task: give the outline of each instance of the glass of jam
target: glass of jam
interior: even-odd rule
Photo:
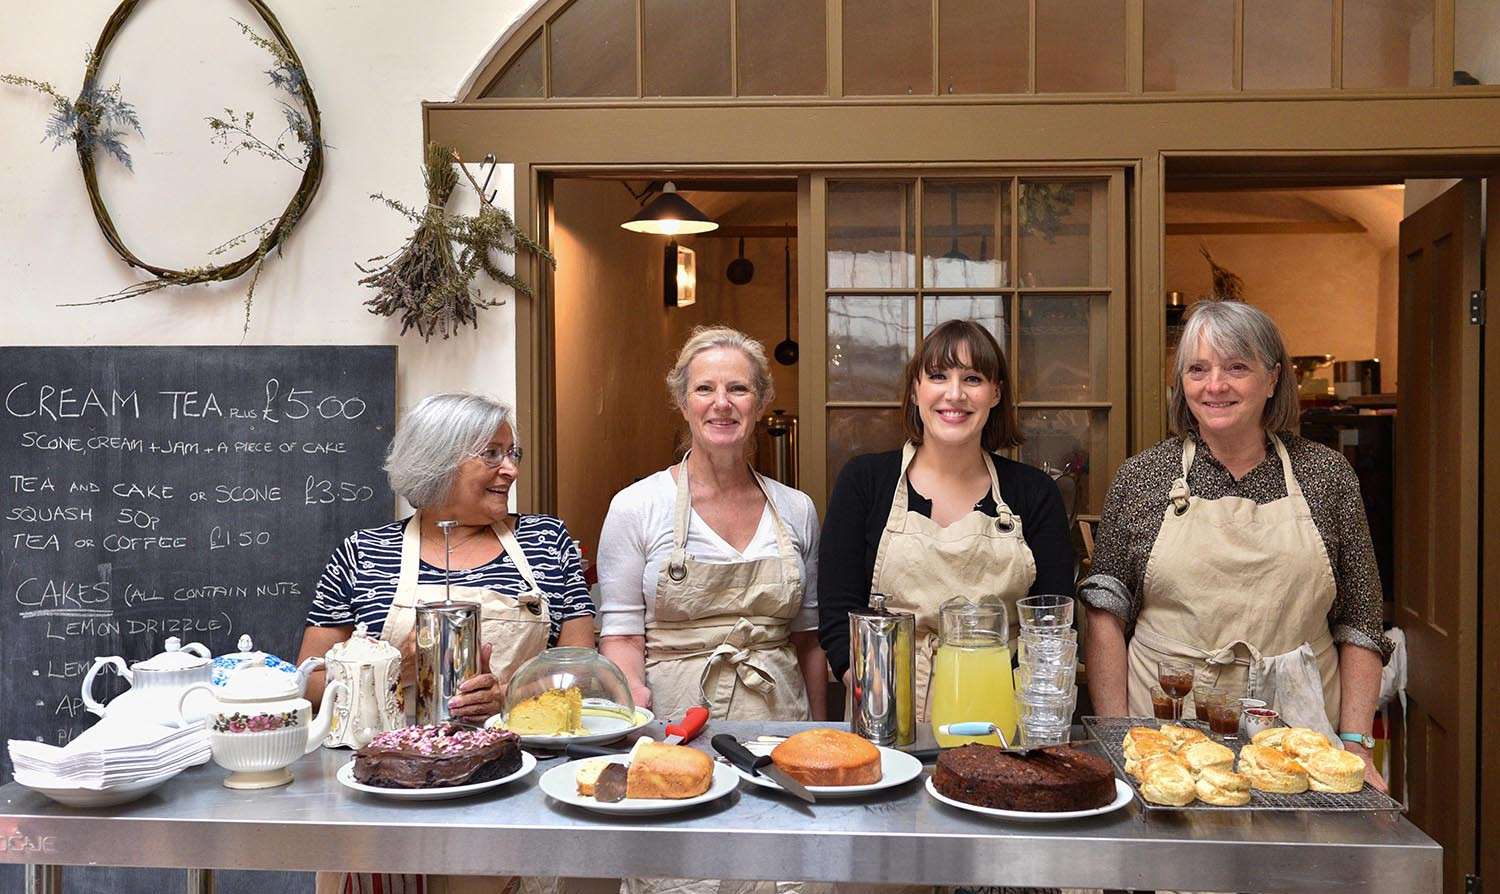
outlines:
[[[1221,691],[1217,697],[1210,700],[1208,704],[1208,720],[1211,732],[1221,735],[1229,739],[1238,738],[1242,708],[1239,699],[1229,697]]]
[[[1195,718],[1205,723],[1210,722],[1211,705],[1224,697],[1224,691],[1218,688],[1200,685],[1196,685],[1193,690]]]
[[[1153,717],[1162,720],[1176,720],[1174,699],[1165,693],[1159,685],[1153,685],[1150,691],[1153,708]]]
[[[1191,663],[1182,660],[1169,659],[1158,661],[1158,682],[1162,691],[1174,700],[1174,721],[1182,718],[1183,699],[1192,691],[1195,679],[1195,672]]]

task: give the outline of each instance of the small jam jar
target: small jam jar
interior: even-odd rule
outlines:
[[[1277,711],[1263,707],[1248,707],[1243,710],[1240,720],[1240,735],[1247,739],[1252,739],[1254,735],[1264,730],[1277,726],[1279,722],[1279,715]]]

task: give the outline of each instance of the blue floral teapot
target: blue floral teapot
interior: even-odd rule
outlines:
[[[267,653],[253,650],[253,641],[248,634],[241,636],[237,644],[239,651],[222,655],[213,659],[209,681],[213,686],[221,688],[228,682],[230,673],[241,666],[257,662],[262,663],[265,667],[294,676],[299,696],[305,694],[308,676],[314,670],[324,665],[324,658],[310,657],[297,666]]]

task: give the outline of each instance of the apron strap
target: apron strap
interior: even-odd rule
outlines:
[[[1182,473],[1173,483],[1168,496],[1176,515],[1181,516],[1188,511],[1190,504],[1191,491],[1187,481],[1189,471],[1196,453],[1196,441],[1190,436],[1184,436],[1181,460]]]
[[[492,525],[504,550],[511,558],[518,572],[529,587],[528,591],[516,595],[517,601],[536,614],[544,602],[544,597],[537,582],[533,569],[525,555],[508,519],[505,523]]]
[[[746,687],[768,699],[775,689],[776,683],[768,670],[761,666],[756,653],[764,649],[752,643],[754,624],[743,618],[738,621],[722,643],[711,652],[700,673],[699,692],[702,706],[710,706],[714,703],[707,693],[709,680],[725,665],[732,669],[738,678]]]
[[[687,578],[687,559],[686,544],[691,511],[688,465],[689,450],[680,463],[676,484],[672,553],[664,570],[670,580],[680,583]],[[773,522],[779,557],[784,560],[795,558],[796,552],[763,477],[753,469],[749,469],[753,479],[762,493]]]
[[[908,510],[909,467],[916,454],[917,446],[908,440],[903,446],[901,462],[891,508],[887,516],[886,530],[896,532],[903,530]],[[988,451],[981,451],[991,483],[990,493],[997,506],[996,528],[1002,533],[1008,533],[1015,528],[1014,514],[1001,495],[996,467]]]

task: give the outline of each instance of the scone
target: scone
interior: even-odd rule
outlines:
[[[1192,775],[1181,763],[1168,759],[1155,758],[1150,761],[1151,765],[1141,778],[1140,791],[1143,798],[1153,803],[1177,807],[1186,806],[1196,798],[1196,787]]]
[[[1215,767],[1228,770],[1233,767],[1235,755],[1231,749],[1219,743],[1206,739],[1190,742],[1182,747],[1177,754],[1195,776],[1203,772],[1205,768]]]
[[[1291,727],[1272,727],[1255,734],[1251,740],[1253,745],[1278,748],[1285,737],[1293,731]]]
[[[1207,803],[1219,806],[1242,806],[1250,801],[1251,780],[1245,776],[1217,766],[1210,766],[1204,768],[1197,777],[1195,787],[1197,797]]]
[[[577,768],[575,774],[575,781],[579,796],[592,797],[595,793],[595,786],[602,771],[609,762],[603,758],[595,758],[581,763]]]
[[[1139,780],[1143,780],[1151,767],[1159,763],[1166,762],[1174,763],[1187,769],[1186,763],[1175,753],[1168,751],[1144,757],[1137,761],[1127,761],[1125,765],[1125,771]]]
[[[1135,745],[1133,751],[1127,751],[1125,755],[1125,771],[1131,775],[1136,775],[1134,768],[1138,763],[1159,755],[1172,755],[1173,751],[1169,743],[1163,737],[1155,739],[1143,739]]]
[[[1172,750],[1172,744],[1165,736],[1155,729],[1147,727],[1133,727],[1126,732],[1122,741],[1122,748],[1124,755],[1127,759],[1137,760],[1150,754],[1159,753],[1163,750]]]
[[[1305,728],[1293,728],[1282,738],[1278,747],[1290,756],[1300,759],[1318,751],[1332,749],[1333,745],[1324,734]]]
[[[1314,791],[1333,793],[1351,793],[1359,791],[1364,785],[1365,763],[1362,758],[1341,749],[1328,748],[1314,752],[1301,760],[1307,770],[1310,788]]]
[[[1161,726],[1160,731],[1171,743],[1174,749],[1179,751],[1186,745],[1192,742],[1208,739],[1206,735],[1199,730],[1170,724]]]
[[[1290,794],[1306,791],[1309,785],[1308,774],[1305,768],[1294,759],[1274,748],[1250,744],[1242,747],[1237,771],[1250,779],[1253,788],[1266,792]]]
[[[684,799],[701,795],[709,789],[713,774],[713,761],[708,755],[691,747],[652,742],[641,746],[634,752],[628,769],[627,798],[664,799]]]

